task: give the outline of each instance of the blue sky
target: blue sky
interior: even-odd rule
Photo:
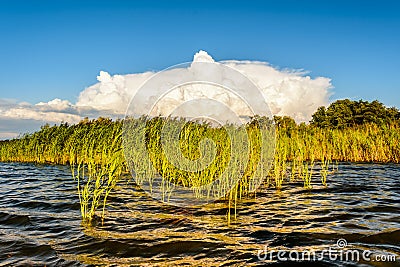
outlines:
[[[100,70],[105,70],[112,74],[123,74],[162,69],[171,65],[191,60],[195,52],[201,49],[205,50],[217,60],[232,59],[266,61],[281,68],[307,69],[312,77],[322,76],[331,78],[334,87],[332,99],[345,98],[372,100],[377,99],[387,105],[400,107],[399,89],[400,53],[400,5],[393,1],[241,1],[166,1],[162,2],[150,1],[140,3],[128,1],[0,1],[0,29],[1,33],[0,52],[0,98],[12,99],[34,103],[60,98],[75,102],[79,94],[84,88],[94,84]]]

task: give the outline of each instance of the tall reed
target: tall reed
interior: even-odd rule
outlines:
[[[276,127],[276,140],[267,136],[265,143],[275,143],[270,149],[275,149],[274,158],[262,158],[260,147],[261,137],[259,129],[251,124],[239,129],[232,125],[218,128],[202,123],[179,120],[166,120],[162,118],[147,118],[143,117],[133,121],[130,126],[143,133],[144,140],[124,140],[132,143],[133,147],[140,147],[149,154],[149,160],[142,160],[140,151],[130,150],[128,163],[122,151],[122,142],[123,122],[102,118],[95,120],[86,119],[75,125],[61,124],[57,126],[44,125],[39,131],[12,140],[0,141],[0,161],[33,162],[38,163],[69,164],[76,180],[81,206],[82,218],[87,222],[91,222],[98,213],[100,218],[104,218],[107,197],[118,181],[123,173],[128,171],[128,166],[138,170],[135,175],[138,183],[158,173],[168,183],[164,183],[164,200],[168,201],[171,193],[171,184],[192,188],[199,197],[204,195],[225,198],[229,207],[235,207],[239,199],[254,192],[258,178],[264,179],[267,184],[279,190],[286,183],[301,181],[306,189],[310,189],[315,182],[314,176],[318,176],[321,183],[327,186],[327,177],[335,168],[332,163],[339,161],[364,162],[400,162],[400,129],[396,124],[382,125],[368,124],[360,126],[342,129],[320,128],[302,124],[294,127]],[[164,149],[174,141],[162,137],[165,126],[170,132],[180,128],[177,146],[180,156]],[[218,187],[198,189],[222,176],[224,177]],[[224,171],[228,166],[240,179],[224,176]],[[196,162],[197,170],[191,170],[190,162]],[[245,160],[238,155],[246,154]],[[248,144],[243,146],[245,140],[250,140]],[[257,164],[261,159],[264,164]],[[141,128],[137,125],[147,125]]]

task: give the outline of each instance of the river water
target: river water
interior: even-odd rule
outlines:
[[[339,171],[328,177],[328,184],[326,188],[316,183],[312,191],[304,190],[300,185],[288,184],[279,192],[271,188],[261,188],[255,199],[242,200],[237,208],[237,218],[228,225],[226,217],[227,210],[223,203],[213,203],[196,209],[182,208],[166,205],[152,199],[132,183],[122,183],[109,198],[109,207],[104,225],[99,224],[92,227],[82,227],[80,219],[79,202],[76,192],[76,185],[67,166],[42,165],[11,163],[0,163],[0,266],[173,266],[177,265],[216,266],[261,266],[265,265],[306,266],[400,266],[400,165],[390,164],[339,164]],[[306,251],[315,258],[303,258]]]

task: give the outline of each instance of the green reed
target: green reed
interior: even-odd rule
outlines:
[[[168,202],[170,197],[174,192],[175,186],[181,186],[192,189],[196,198],[207,199],[226,198],[230,212],[231,203],[236,207],[237,200],[255,191],[258,186],[257,182],[267,176],[270,165],[268,155],[273,155],[273,147],[274,141],[271,135],[273,129],[261,124],[261,120],[240,126],[232,125],[226,125],[222,127],[213,127],[204,122],[192,122],[181,119],[174,119],[157,117],[150,119],[145,118],[131,119],[124,124],[125,136],[124,140],[125,155],[129,166],[135,170],[135,182],[140,185],[144,183],[150,184],[150,190],[162,191],[161,199]],[[162,177],[161,185],[155,181],[158,176]],[[271,121],[269,126],[272,127]]]
[[[273,186],[279,190],[286,184],[300,180],[305,188],[311,189],[316,180],[312,177],[317,176],[323,186],[327,186],[327,176],[338,168],[332,163],[340,161],[363,162],[400,162],[400,128],[396,125],[381,125],[369,124],[345,129],[318,128],[303,124],[293,127],[276,127],[275,131],[276,139],[269,135],[262,135],[259,126],[253,123],[241,126],[229,125],[222,127],[212,127],[206,123],[196,122],[188,122],[182,119],[168,120],[164,118],[141,118],[133,120],[129,126],[142,136],[142,139],[122,139],[123,122],[102,118],[95,120],[84,120],[75,125],[61,124],[57,126],[43,126],[40,131],[11,140],[0,141],[0,161],[33,162],[38,163],[69,164],[77,184],[77,189],[80,200],[82,217],[85,222],[91,223],[95,217],[104,218],[108,196],[124,172],[128,172],[129,167],[138,170],[135,174],[135,180],[139,185],[149,178],[160,174],[164,182],[162,184],[163,200],[168,201],[175,185],[191,188],[197,197],[226,198],[230,218],[231,207],[236,211],[237,202],[243,197],[253,195],[257,186],[258,178],[263,178],[267,186]],[[273,158],[264,157],[261,144],[274,143],[269,149],[275,149]],[[174,143],[173,137],[163,136],[163,132],[172,132],[178,130],[178,143]],[[122,152],[122,145],[140,149]],[[169,153],[167,148],[171,143],[171,149],[178,149],[179,153]],[[222,181],[215,186],[206,187],[218,178]],[[143,150],[148,154],[148,159],[142,158]]]

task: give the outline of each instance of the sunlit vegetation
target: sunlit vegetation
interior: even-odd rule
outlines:
[[[135,182],[139,184],[156,174],[160,175],[164,182],[193,189],[194,193],[200,197],[209,196],[226,199],[229,212],[231,207],[235,207],[239,199],[253,194],[258,178],[263,179],[266,185],[281,190],[285,184],[302,182],[304,188],[309,189],[318,184],[326,187],[329,182],[329,174],[337,169],[334,164],[339,161],[364,162],[400,163],[400,142],[399,111],[394,108],[387,108],[376,101],[372,102],[341,100],[334,103],[326,109],[321,107],[314,115],[310,124],[297,124],[290,117],[274,117],[274,130],[275,138],[267,133],[262,140],[263,129],[271,134],[272,120],[258,118],[258,123],[250,123],[241,127],[230,125],[223,127],[213,127],[206,123],[198,122],[188,122],[182,119],[169,120],[160,117],[132,119],[129,125],[134,132],[142,131],[142,139],[123,138],[123,121],[100,118],[93,120],[86,119],[75,125],[62,124],[53,126],[45,125],[38,131],[12,140],[0,141],[0,161],[28,162],[58,164],[69,164],[74,178],[77,182],[77,190],[81,205],[81,211],[84,222],[91,223],[95,217],[104,218],[108,195],[118,182],[131,167],[138,171],[135,176]],[[173,144],[173,140],[162,138],[165,126],[171,132],[178,129],[178,153],[169,153],[166,147]],[[272,143],[269,148],[275,151],[270,158],[262,150],[263,145]],[[169,188],[164,187],[162,200],[168,201]],[[221,182],[215,187],[203,187],[222,177]],[[138,148],[134,150],[123,151],[123,146]],[[142,157],[144,150],[149,155],[148,160]],[[197,165],[196,169],[191,169],[194,161]],[[145,125],[142,129],[137,125]]]
[[[340,128],[353,127],[358,125],[373,124],[379,125],[381,126],[391,124],[398,123],[400,119],[400,114],[399,110],[393,107],[389,108],[385,107],[383,104],[376,100],[371,102],[359,100],[360,101],[352,101],[348,99],[338,100],[330,105],[329,108],[321,107],[313,114],[311,122],[312,125],[320,127]]]
[[[121,147],[122,140],[121,136],[122,122],[104,118],[100,118],[96,120],[90,120],[86,119],[75,125],[70,125],[63,123],[58,126],[44,125],[41,130],[32,134],[25,134],[20,138],[7,141],[1,141],[0,146],[0,161],[26,162],[60,164],[69,164],[74,178],[77,182],[77,190],[80,200],[82,217],[84,221],[90,223],[94,217],[97,211],[101,211],[101,217],[104,217],[106,201],[109,194],[120,178],[122,173],[126,171],[125,163]]]
[[[135,182],[140,185],[144,183],[149,184],[153,192],[160,192],[159,198],[167,202],[177,194],[176,185],[184,186],[198,199],[217,199],[226,198],[229,206],[236,205],[238,199],[253,193],[263,178],[267,177],[274,154],[275,136],[275,129],[271,120],[257,117],[247,124],[241,126],[230,124],[222,126],[211,126],[208,122],[190,121],[180,118],[166,118],[160,117],[150,118],[143,117],[138,119],[127,119],[124,124],[124,135],[123,144],[127,163],[135,172]],[[158,181],[161,176],[163,181]]]

